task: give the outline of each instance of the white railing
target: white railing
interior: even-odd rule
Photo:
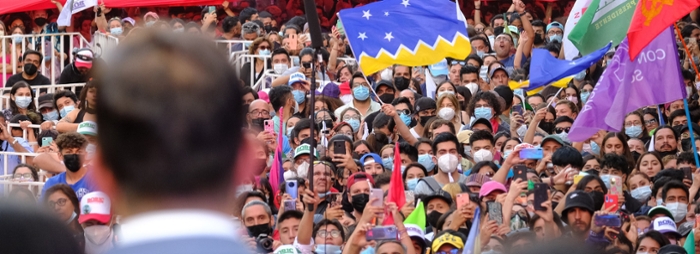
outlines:
[[[40,175],[40,179],[34,182],[22,182],[13,180],[13,175],[4,175],[0,176],[0,187],[2,187],[2,192],[6,196],[15,188],[21,187],[30,189],[29,190],[36,196],[34,197],[38,199],[42,189],[45,184],[45,181],[41,180],[41,172]]]
[[[93,38],[93,42],[92,49],[95,54],[95,57],[99,56],[101,59],[108,60],[111,53],[116,48],[119,43],[119,38],[109,35],[102,33],[98,31],[94,33]]]
[[[70,90],[78,96],[77,91],[78,87],[84,87],[85,83],[73,83],[69,84],[50,84],[44,85],[32,86],[35,96],[34,101],[38,107],[38,98],[40,94],[40,91],[45,89],[47,93],[55,93],[59,90]],[[9,109],[10,107],[10,97],[9,92],[11,91],[11,87],[2,87],[0,90],[2,95],[0,95],[0,106],[1,104],[0,110]]]
[[[15,168],[8,168],[8,160],[9,156],[19,156],[20,160],[21,161],[16,164],[26,163],[26,158],[29,157],[34,157],[38,155],[37,153],[25,153],[13,152],[1,151],[0,154],[0,158],[2,159],[3,175],[6,175],[11,174],[14,169]]]
[[[44,60],[41,64],[39,69],[40,73],[50,79],[52,85],[56,82],[65,66],[73,61],[72,49],[77,48],[82,48],[88,45],[87,40],[78,33],[57,33],[53,34],[15,35],[0,36],[0,77],[3,87],[10,87],[14,84],[7,84],[7,79],[12,75],[23,72],[23,62],[19,60],[27,50],[35,50],[39,52],[44,56]]]
[[[266,70],[263,74],[263,75],[256,83],[252,85],[253,90],[258,91],[259,91],[272,88],[267,86],[267,81],[269,78],[270,82],[270,86],[275,79],[280,77],[281,75],[276,74],[271,71],[273,70]]]

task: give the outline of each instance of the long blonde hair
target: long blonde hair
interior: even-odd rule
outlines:
[[[460,105],[457,98],[454,94],[445,93],[438,97],[436,104],[438,112],[441,107],[443,101],[446,100],[450,100],[453,106],[454,112],[455,110],[455,115],[451,121],[450,122],[454,124],[455,129],[457,129],[461,127],[461,113]]]

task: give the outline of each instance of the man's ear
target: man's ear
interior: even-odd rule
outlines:
[[[91,170],[92,178],[95,182],[96,186],[99,186],[101,191],[102,191],[108,195],[112,201],[112,203],[114,214],[128,214],[128,209],[125,203],[126,201],[122,199],[119,187],[111,168],[105,163],[100,146],[98,145],[92,161],[93,166]],[[63,155],[59,152],[59,159],[63,160]]]

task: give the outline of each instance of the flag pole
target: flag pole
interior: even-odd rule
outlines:
[[[698,73],[698,69],[686,44],[679,28],[675,22],[674,27],[677,34],[686,52],[686,56],[688,57],[695,72],[698,77],[700,77],[700,73]],[[689,132],[691,139],[691,143],[695,160],[696,166],[700,166],[700,160],[695,142],[695,135],[692,128],[692,123],[688,123]],[[683,99],[684,105],[684,109],[687,119],[690,119],[689,106],[687,100],[687,96]]]

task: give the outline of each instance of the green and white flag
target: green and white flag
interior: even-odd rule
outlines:
[[[638,1],[636,0],[593,0],[589,7],[575,26],[567,38],[579,49],[581,55],[586,55],[601,48],[611,41],[615,47],[625,38]]]

